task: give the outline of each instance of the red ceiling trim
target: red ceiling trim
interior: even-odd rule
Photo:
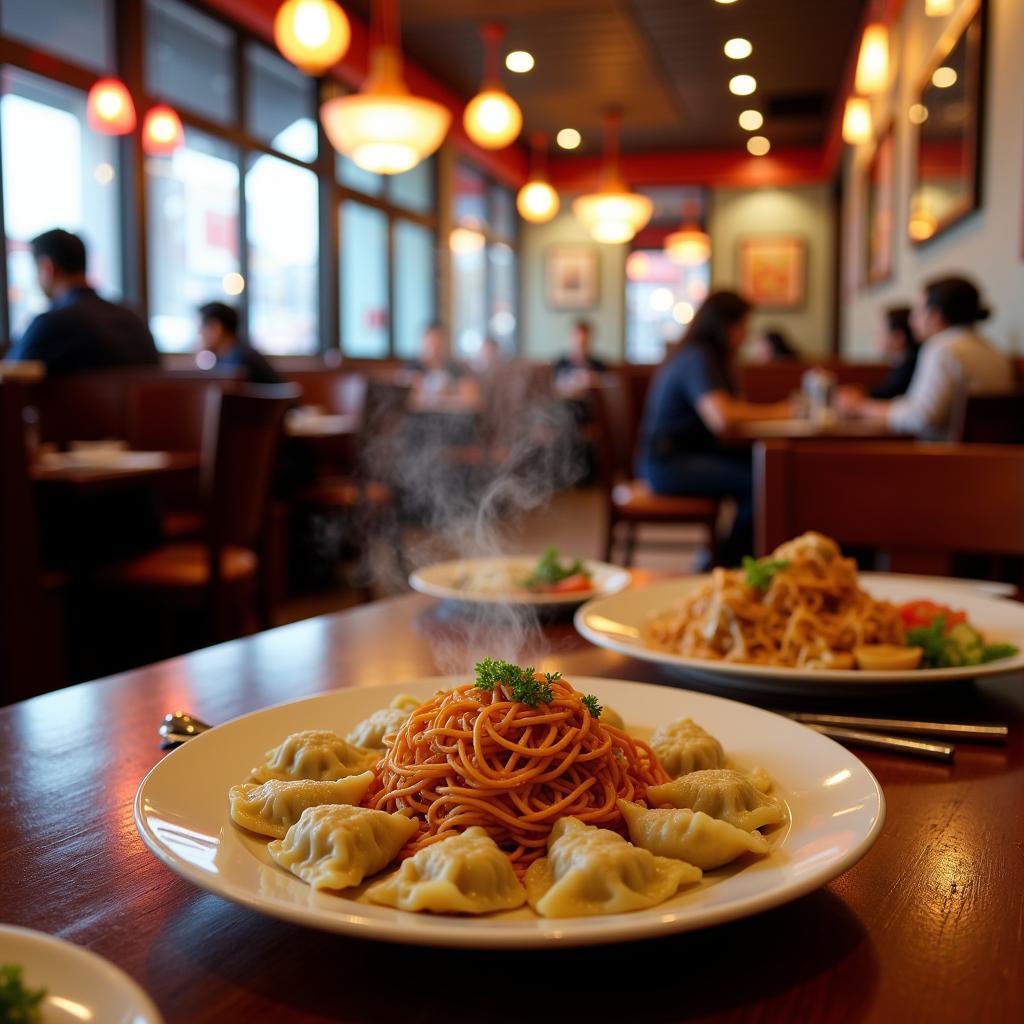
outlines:
[[[405,60],[404,73],[411,91],[441,103],[453,112],[452,128],[449,135],[461,153],[470,158],[474,164],[493,177],[515,188],[527,179],[529,168],[528,152],[526,146],[515,144],[499,151],[484,150],[470,141],[462,127],[462,113],[466,105],[462,98],[410,60]],[[282,0],[205,0],[208,6],[268,42],[273,42],[273,19]],[[352,29],[352,41],[347,55],[327,73],[352,88],[359,88],[367,75],[370,37],[368,25],[346,8]]]

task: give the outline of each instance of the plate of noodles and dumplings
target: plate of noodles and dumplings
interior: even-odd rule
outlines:
[[[1003,592],[982,581],[864,572],[829,537],[809,532],[782,545],[764,559],[747,558],[741,567],[680,579],[593,600],[579,608],[574,619],[578,631],[592,643],[661,665],[671,673],[720,687],[750,691],[880,695],[1024,670],[1024,604],[998,597]]]
[[[772,713],[715,696],[633,682],[535,672],[533,668],[485,658],[465,675],[335,691],[250,713],[195,737],[163,759],[143,780],[135,800],[135,822],[145,844],[168,868],[202,888],[255,911],[303,925],[369,939],[444,947],[517,948],[583,945],[651,938],[737,920],[798,898],[849,869],[870,849],[882,827],[885,803],[877,781],[855,755],[815,731]]]

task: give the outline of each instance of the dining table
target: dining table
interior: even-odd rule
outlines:
[[[829,416],[820,418],[809,417],[757,420],[734,423],[727,428],[722,438],[725,443],[746,444],[761,440],[874,440],[893,439],[901,437],[883,423],[862,419]]]
[[[878,841],[860,862],[825,887],[781,907],[713,928],[625,944],[513,952],[390,945],[306,928],[262,915],[195,888],[160,863],[143,844],[133,822],[133,799],[143,777],[163,756],[155,732],[165,713],[182,708],[215,725],[265,706],[326,691],[461,672],[490,650],[487,617],[425,596],[402,594],[338,613],[312,618],[0,709],[0,919],[76,942],[110,959],[148,990],[168,1024],[325,1022],[533,1021],[928,1022],[1024,1021],[1024,677],[1013,674],[893,699],[764,698],[734,690],[729,695],[781,711],[836,712],[1008,724],[1010,737],[1004,746],[961,745],[950,764],[872,751],[859,752],[884,789],[888,813]],[[597,648],[576,634],[568,616],[528,621],[522,653],[542,670],[694,687],[695,683],[629,656]],[[636,572],[633,585],[651,582],[650,574]]]
[[[115,451],[106,458],[84,458],[77,452],[49,452],[34,462],[29,470],[35,486],[78,495],[102,493],[151,485],[197,473],[200,465],[199,452],[129,451]]]

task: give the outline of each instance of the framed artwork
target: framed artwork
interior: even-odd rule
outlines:
[[[799,235],[777,235],[749,236],[739,240],[739,289],[745,298],[760,309],[771,310],[790,310],[803,307],[806,297],[806,240]]]
[[[894,267],[895,167],[894,125],[891,121],[877,141],[873,154],[866,168],[866,178],[864,192],[866,222],[865,229],[865,281],[870,285],[888,280],[892,275]]]
[[[545,253],[544,268],[544,290],[547,304],[551,309],[572,311],[588,309],[596,305],[599,297],[599,252],[595,246],[583,245],[560,245],[548,248]]]

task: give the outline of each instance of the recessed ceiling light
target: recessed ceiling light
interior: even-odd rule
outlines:
[[[757,84],[755,78],[748,74],[742,74],[733,77],[729,83],[730,92],[734,94],[743,96],[752,94],[756,90]]]
[[[556,141],[559,147],[569,150],[578,148],[582,141],[581,134],[576,129],[570,128],[563,128],[556,134]]]
[[[736,2],[736,0],[715,0],[720,4],[730,4]]]
[[[739,124],[744,130],[753,131],[761,128],[764,122],[763,115],[759,111],[752,109],[748,109],[741,112],[738,119]]]
[[[771,147],[769,140],[763,136],[751,136],[747,142],[747,149],[750,154],[756,156],[762,156],[767,154]]]
[[[508,70],[518,73],[526,73],[532,70],[536,64],[533,55],[527,51],[518,50],[508,53],[505,59],[505,65]]]
[[[941,66],[934,71],[931,80],[933,85],[939,88],[948,88],[954,85],[957,80],[957,72],[952,67],[946,66]]]
[[[724,53],[728,58],[739,60],[750,56],[752,52],[752,45],[749,40],[741,37],[736,37],[726,41],[723,48]]]

